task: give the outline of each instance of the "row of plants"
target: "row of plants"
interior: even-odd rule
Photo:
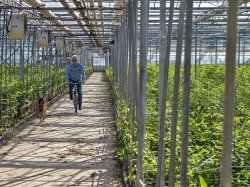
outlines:
[[[41,64],[39,64],[32,66],[24,66],[24,82],[20,81],[20,66],[15,64],[15,68],[10,66],[2,65],[1,68],[2,75],[1,80],[1,93],[2,97],[1,102],[1,108],[0,113],[2,118],[0,126],[0,137],[4,132],[5,130],[11,127],[16,124],[18,120],[34,112],[37,98],[46,94],[50,100],[55,97],[64,92],[66,88],[65,81],[65,66],[58,66],[51,64],[46,66]],[[84,67],[86,78],[93,72],[92,67]]]
[[[85,78],[86,80],[93,72],[93,67],[91,66],[84,66]]]
[[[190,100],[189,133],[189,170],[188,174],[189,180],[189,186],[200,186],[200,180],[204,182],[209,186],[219,186],[222,145],[223,111],[224,83],[224,74],[225,70],[224,66],[218,65],[202,65],[196,67],[197,75],[195,76],[195,67],[192,67],[191,90]],[[237,83],[235,87],[237,91],[235,117],[233,152],[232,158],[233,160],[233,169],[232,180],[234,186],[249,186],[250,176],[249,168],[250,160],[249,154],[250,150],[250,139],[249,135],[250,123],[250,90],[248,89],[250,85],[250,66],[242,66],[237,69]],[[157,166],[158,132],[159,117],[158,113],[159,93],[159,66],[155,65],[148,65],[147,74],[146,105],[145,144],[144,167],[145,182],[147,186],[154,186],[156,177]],[[117,123],[119,134],[119,144],[121,148],[119,154],[120,159],[122,160],[128,171],[128,177],[134,184],[136,173],[136,139],[132,141],[132,121],[129,113],[129,109],[119,92],[116,85],[114,83],[114,93],[115,104],[118,115]],[[165,139],[166,153],[166,186],[168,179],[170,147],[171,127],[171,120],[173,89],[174,66],[170,65],[166,115],[166,135]],[[179,96],[179,117],[177,130],[176,173],[175,181],[177,187],[179,184],[181,140],[181,136],[182,100],[181,102],[183,81],[181,81]],[[112,81],[112,76],[109,69],[106,73],[109,81]]]

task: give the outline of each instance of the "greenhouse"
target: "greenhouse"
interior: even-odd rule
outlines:
[[[250,181],[250,0],[80,0],[0,0],[0,186],[99,186],[110,187],[114,186],[199,187],[250,187]]]

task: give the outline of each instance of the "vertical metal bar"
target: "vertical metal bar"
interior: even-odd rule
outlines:
[[[118,53],[117,57],[118,61],[117,59],[118,69],[118,77],[119,89],[122,94],[123,94],[122,91],[122,82],[121,84],[122,76],[122,69],[123,61],[122,63],[123,57],[123,48],[122,50],[123,44],[122,46],[123,41],[123,37],[120,36],[124,33],[122,32],[123,30],[123,25],[122,23],[121,30],[118,34],[119,35],[118,38],[118,49],[117,47]]]
[[[116,83],[118,83],[119,79],[118,75],[119,73],[119,65],[120,67],[119,60],[119,52],[120,54],[119,49],[119,37],[118,36],[119,34],[117,30],[116,41],[116,48],[115,52],[116,50],[115,56],[116,54],[115,58],[116,56],[115,61],[115,71],[116,69],[115,73]]]
[[[23,83],[24,83],[24,45],[25,41],[20,41],[20,82]],[[24,1],[20,0],[19,1],[19,6],[22,7],[22,2]]]
[[[91,65],[93,68],[94,62],[94,54],[91,54]]]
[[[231,187],[232,160],[231,155],[232,157],[232,149],[233,133],[234,115],[234,111],[235,105],[234,107],[235,95],[235,79],[236,69],[235,65],[236,57],[236,51],[237,29],[237,21],[238,1],[234,0],[229,0],[228,18],[227,29],[227,35],[226,58],[226,67],[225,84],[224,107],[224,114],[223,137],[222,157],[221,180],[221,187]]]
[[[51,70],[51,64],[53,60],[53,53],[52,55],[53,48],[51,44],[49,47],[49,52],[48,50],[47,56],[49,56],[48,63],[49,63],[48,66],[49,66],[48,69],[49,69],[48,72],[49,70],[48,74],[49,72],[48,77],[49,84],[48,99],[51,100],[52,100],[53,96],[52,93],[53,95],[52,90],[52,85]]]
[[[132,101],[133,93],[133,89],[132,85],[133,81],[132,66],[132,43],[133,25],[132,26],[133,13],[132,0],[129,0],[128,3],[128,64],[129,62],[128,71],[128,96],[129,102],[130,114],[132,121],[134,120],[133,117],[133,105]],[[133,131],[131,128],[131,136],[132,138]],[[133,126],[133,121],[132,123],[132,128]],[[131,162],[130,163],[131,165]]]
[[[244,67],[245,64],[245,57],[246,43],[246,38],[244,36],[243,45],[243,56],[242,63]]]
[[[3,94],[2,96],[3,82],[3,51],[4,47],[3,45],[4,31],[5,29],[1,29],[0,32],[1,39],[0,52],[1,61],[0,62],[1,69],[0,70],[0,108],[1,106],[0,114],[0,120],[1,122],[0,127],[3,128],[3,115],[2,110],[3,106],[2,101],[3,97],[2,99]],[[1,18],[4,17],[2,10],[1,8],[0,11],[0,23],[4,25],[4,22],[1,22]],[[2,27],[4,28],[4,26]]]
[[[189,106],[190,98],[189,100],[190,92],[190,85],[191,63],[192,41],[192,29],[193,23],[192,19],[193,9],[193,0],[189,0],[187,1],[186,14],[186,30],[185,47],[184,68],[184,72],[183,101],[182,114],[183,112],[182,121],[182,136],[181,145],[181,159],[180,180],[180,186],[183,187],[187,187],[188,185],[188,175],[187,177],[188,169],[188,143],[189,121]]]
[[[111,63],[112,69],[112,87],[114,90],[115,78],[115,52],[116,54],[115,48],[115,44],[113,44],[112,47],[112,65]]]
[[[210,53],[210,64],[214,63],[213,62],[213,61],[212,48],[209,50],[211,50]]]
[[[241,48],[241,37],[239,32],[238,43],[238,67],[240,66],[240,62]]]
[[[169,21],[167,35],[167,41],[166,46],[168,47],[163,46],[164,44],[164,36],[163,32],[160,38],[161,38],[160,45],[161,43],[160,49],[161,47],[160,68],[160,78],[159,99],[159,131],[158,129],[159,135],[158,156],[157,168],[156,183],[156,187],[160,187],[165,185],[165,135],[165,124],[166,104],[168,77],[168,75],[170,56],[171,43],[172,35],[173,11],[174,13],[174,0],[170,0],[170,4]],[[166,10],[166,2],[162,1],[160,5],[164,7],[160,7],[161,11],[160,19],[161,23],[161,30],[163,31],[166,24],[166,16],[165,18]],[[165,48],[165,55],[162,53],[164,48]],[[162,54],[165,58],[163,60],[162,56]]]
[[[6,75],[2,78],[4,78],[5,85],[9,84],[8,83],[8,79],[7,81],[8,76],[6,76],[7,74],[7,69],[8,65],[7,61],[8,57],[8,43],[7,45],[8,41],[7,32],[6,30],[4,33],[4,41],[5,47],[4,45],[5,52],[4,57],[5,55],[5,59],[3,60],[4,64],[3,62],[5,68],[4,69],[4,75]],[[5,16],[5,20],[7,20],[7,11],[5,11],[5,15],[3,16]]]
[[[10,54],[9,59],[9,74],[8,72],[9,76],[9,80],[10,78],[9,82],[12,82],[12,78],[14,81],[14,77],[11,71],[12,69],[12,49],[11,40],[8,40],[9,46],[8,45],[9,52],[9,56]],[[14,51],[15,53],[15,50]]]
[[[114,83],[118,83],[118,79],[117,75],[118,69],[118,64],[117,59],[118,61],[117,57],[118,59],[117,55],[118,57],[118,32],[116,29],[115,40],[113,47],[115,48],[113,48],[114,50],[114,56],[113,67],[114,67],[113,69]]]
[[[122,57],[121,64],[121,82],[123,98],[126,99],[126,76],[127,72],[126,65],[127,61],[126,63],[126,30],[125,32],[126,26],[126,17],[125,15],[123,22],[122,32],[120,36],[120,37],[123,36],[122,39],[121,46],[122,52],[121,59]]]
[[[218,39],[216,37],[215,42],[216,46],[215,47],[215,64],[219,63],[217,62],[218,60]]]
[[[170,167],[169,174],[169,187],[174,187],[175,185],[175,168],[176,148],[176,136],[177,132],[178,116],[178,104],[179,96],[178,91],[179,93],[180,79],[180,69],[181,65],[182,49],[183,39],[184,25],[184,21],[186,5],[186,0],[181,0],[180,4],[180,8],[179,21],[177,32],[177,36],[176,57],[175,67],[174,82],[173,96],[172,111],[172,121],[171,132],[170,153],[170,162],[169,169]]]
[[[14,77],[16,80],[16,48],[17,44],[16,46],[17,43],[15,39],[14,44],[14,52],[13,56],[14,60],[13,58],[14,62],[14,68],[13,66],[14,70]]]
[[[132,128],[133,130],[135,126],[135,122],[134,121],[139,121],[138,118],[139,103],[138,90],[138,82],[137,63],[137,20],[138,14],[137,10],[138,6],[138,1],[136,0],[132,0],[132,11],[133,15],[132,24],[133,28],[132,29],[133,32],[131,36],[132,43],[131,44],[131,48],[132,52],[131,56],[132,66],[132,73],[133,83],[132,87],[133,103],[133,120]],[[132,139],[135,140],[135,137],[133,133],[132,135]]]
[[[139,180],[145,181],[144,180],[144,176],[143,172],[144,168],[143,159],[144,143],[145,123],[145,112],[146,92],[146,86],[147,66],[147,53],[148,45],[147,47],[148,41],[148,35],[147,37],[148,32],[149,2],[148,0],[143,0],[145,1],[141,1],[141,15],[140,42],[140,73],[139,78],[140,82],[139,87],[139,113],[138,134],[138,147],[137,168],[137,183],[139,186]]]
[[[199,42],[200,46],[199,44],[200,49],[199,56],[199,65],[201,65],[202,55],[202,38],[200,38],[200,44]]]
[[[40,73],[42,73],[42,77],[41,75],[42,78],[42,80],[43,82],[41,83],[45,84],[46,74],[45,59],[45,50],[43,46],[42,51],[42,70],[40,71],[44,71]]]
[[[125,100],[125,92],[124,88],[125,84],[125,78],[124,80],[125,74],[125,38],[126,38],[125,34],[126,36],[125,31],[125,20],[123,20],[123,23],[122,32],[120,32],[120,38],[122,38],[121,42],[120,43],[120,47],[121,53],[120,58],[121,58],[120,62],[121,66],[120,71],[121,79],[120,84],[121,82],[121,88],[123,97]]]
[[[195,25],[195,76],[194,76],[196,80],[197,72],[197,40],[198,42],[197,33],[197,25]]]
[[[124,66],[124,78],[125,82],[124,85],[125,95],[125,99],[128,105],[128,12],[129,11],[125,10],[125,29],[124,27],[125,35],[125,51]]]
[[[20,82],[23,83],[24,83],[24,41],[20,41]]]
[[[152,64],[152,49],[151,44],[152,46],[152,41],[151,41],[147,44],[149,44],[149,57],[150,61],[149,59],[149,64]]]
[[[36,40],[35,27],[34,27],[32,28],[31,29],[33,34],[32,43],[32,68],[33,66],[32,71],[32,80],[31,78],[32,82],[34,82],[34,77],[35,73],[34,72],[35,64],[36,50],[36,42],[35,44]]]
[[[127,37],[128,41],[128,47],[127,45],[128,51],[128,83],[127,96],[129,111],[129,115],[131,120],[130,135],[130,142],[129,146],[131,153],[134,139],[134,126],[135,122],[134,113],[133,96],[133,81],[135,78],[133,77],[132,68],[132,47],[133,23],[133,11],[132,0],[129,0],[128,2],[128,6],[127,17],[128,15],[127,23],[128,33]],[[132,170],[131,169],[133,166],[133,154],[129,154],[131,155],[128,155],[129,162],[128,166],[128,170]],[[130,186],[131,185],[131,181],[129,181]]]
[[[154,64],[158,64],[158,48],[156,44],[156,50],[155,48],[156,52],[156,63]]]
[[[27,45],[27,63],[26,70],[27,68],[26,74],[26,78],[27,82],[26,85],[29,86],[30,86],[31,82],[29,82],[30,78],[29,80],[29,68],[33,67],[28,65],[30,65],[30,49],[31,39],[31,35],[29,35]]]

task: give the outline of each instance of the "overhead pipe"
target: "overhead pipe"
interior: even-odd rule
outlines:
[[[52,18],[51,21],[53,23],[58,26],[60,26],[60,29],[70,34],[70,35],[74,35],[73,34],[68,27],[64,27],[62,22],[56,19],[54,13],[49,10],[44,9],[40,10],[40,11],[43,15],[47,17]],[[35,8],[44,8],[44,5],[38,0],[23,0],[30,5]]]
[[[88,27],[90,34],[89,32],[90,39],[92,36],[95,42],[96,46],[101,46],[97,38],[96,37],[97,35],[94,28],[93,29],[93,24],[91,20],[89,12],[86,8],[87,8],[84,0],[80,1],[81,0],[73,0],[74,3],[77,8],[81,8],[80,9],[79,11],[85,22]],[[84,11],[85,10],[87,11]]]
[[[98,3],[99,10],[100,14],[100,16],[99,16],[101,20],[101,28],[103,40],[102,41],[102,45],[104,45],[104,23],[103,18],[104,18],[103,14],[102,5],[102,0],[99,0]]]
[[[64,26],[62,22],[55,17],[54,13],[49,10],[43,9],[45,8],[43,4],[42,4],[40,0],[23,0],[30,5],[35,8],[44,8],[40,10],[38,10],[41,14],[47,18],[50,18],[50,22],[55,25],[59,27],[59,30],[66,32],[69,36],[75,36],[77,38],[74,34],[69,28]]]
[[[69,15],[71,15],[76,21],[81,28],[82,28],[83,32],[86,32],[84,33],[89,34],[85,27],[84,27],[83,23],[80,19],[79,15],[76,14],[76,12],[68,10],[69,6],[70,7],[68,3],[64,0],[60,0],[60,2],[67,11],[68,11]],[[92,40],[93,44],[96,44],[93,42]]]
[[[61,27],[60,28],[60,29],[66,32],[70,35],[74,35],[73,32],[72,33],[68,27],[64,27],[62,22],[56,19],[54,13],[50,11],[45,9],[41,9],[43,10],[39,10],[43,15],[44,16],[49,17],[47,18],[51,18],[51,22],[56,25]],[[33,7],[38,8],[44,8],[44,5],[40,2],[42,1],[36,0],[23,0],[27,3]]]
[[[194,21],[194,23],[206,21],[215,16],[216,15],[221,15],[227,11],[227,9],[222,9],[218,10],[214,9],[215,10],[210,10],[209,13],[203,16],[201,16],[197,17]],[[239,6],[241,6],[243,4],[248,4],[246,3],[250,2],[250,0],[239,0],[238,5]],[[225,4],[222,5],[227,6],[228,6],[228,2],[225,1]]]
[[[96,15],[96,11],[94,10],[92,10],[93,14],[92,15],[93,20],[95,20],[95,26],[97,26],[98,25]],[[94,9],[94,4],[93,0],[89,0],[91,10],[93,7]],[[99,30],[97,27],[97,32]]]

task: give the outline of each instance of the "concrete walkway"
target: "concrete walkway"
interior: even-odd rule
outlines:
[[[5,187],[10,186],[14,187],[21,186],[29,187],[30,186],[51,186],[55,187],[70,186],[103,186],[107,187],[118,186],[122,186],[121,177],[122,173],[116,156],[117,148],[116,134],[109,89],[102,73],[94,73],[86,82],[83,87],[83,109],[78,115],[74,115],[73,103],[68,99],[68,95],[64,95],[54,104],[49,108],[44,122],[39,122],[39,119],[30,119],[26,121],[22,130],[9,141],[0,146],[0,185]]]

